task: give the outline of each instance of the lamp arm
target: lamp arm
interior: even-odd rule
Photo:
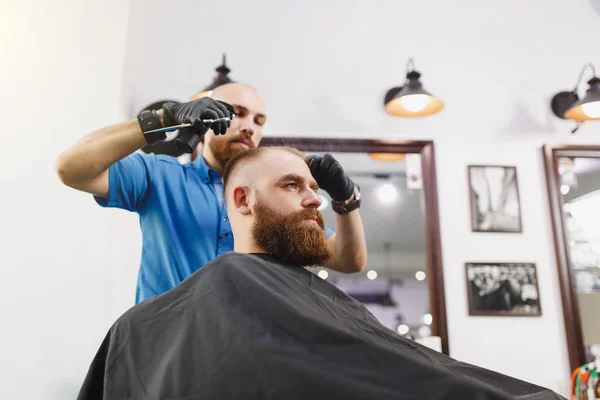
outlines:
[[[577,83],[573,90],[574,93],[577,93],[577,89],[578,89],[581,83],[582,78],[584,73],[587,68],[590,68],[594,77],[596,76],[596,72],[594,67],[592,63],[586,63],[582,69],[579,76]]]
[[[410,74],[414,72],[419,76],[418,72],[415,71],[414,66],[414,60],[413,58],[409,58],[409,59],[406,66],[406,77],[404,85],[406,85],[408,84],[410,80],[409,78]]]
[[[409,58],[409,59],[406,66],[406,73],[412,72],[414,69],[414,60],[413,58]],[[410,71],[409,69],[410,66]]]

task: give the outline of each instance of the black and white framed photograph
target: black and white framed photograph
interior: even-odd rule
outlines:
[[[470,193],[471,219],[472,232],[511,232],[518,233],[522,232],[521,210],[516,166],[502,166],[468,165],[468,174]]]
[[[468,289],[468,295],[469,315],[490,316],[541,316],[541,307],[536,267],[536,263],[494,263],[470,262],[465,264]]]

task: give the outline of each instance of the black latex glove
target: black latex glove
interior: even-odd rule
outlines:
[[[180,130],[177,136],[174,140],[175,145],[177,149],[185,153],[191,154],[195,149],[201,141],[204,134],[198,134],[193,126],[188,128],[184,128]]]
[[[202,119],[215,119],[227,117],[231,119],[234,113],[233,106],[224,102],[218,101],[208,97],[204,97],[196,100],[184,103],[167,102],[162,106],[164,127],[168,127],[185,123],[189,123],[193,125],[193,132],[201,138],[210,127],[216,135],[225,134],[230,125],[230,121],[217,122],[210,124],[203,124]]]
[[[307,161],[309,167],[312,175],[321,189],[325,190],[330,196],[333,201],[346,201],[352,196],[354,189],[354,184],[344,171],[340,163],[329,153],[322,155],[312,155],[308,156]]]

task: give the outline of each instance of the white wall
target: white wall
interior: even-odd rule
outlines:
[[[248,3],[226,0],[202,5],[191,0],[181,1],[170,10],[159,6],[161,2],[134,0],[140,13],[132,16],[129,57],[125,73],[128,81],[127,98],[130,109],[135,109],[164,96],[185,99],[210,82],[223,51],[227,51],[232,78],[251,83],[261,90],[268,103],[269,119],[266,130],[269,135],[419,139],[435,139],[450,345],[451,356],[524,379],[566,393],[570,379],[540,147],[545,143],[600,143],[600,123],[583,125],[575,137],[568,134],[572,124],[556,119],[549,111],[549,101],[554,92],[572,88],[584,63],[590,61],[600,68],[596,39],[600,36],[600,18],[588,0],[474,1],[329,1],[279,2],[255,1]],[[496,318],[468,317],[464,265],[465,261],[534,261],[538,267],[543,316],[538,318]],[[475,234],[470,231],[466,165],[470,163],[493,163],[517,165],[523,212],[524,234]],[[402,82],[407,58],[413,56],[426,89],[442,97],[448,107],[438,115],[416,120],[394,118],[384,114],[382,102],[386,90]],[[141,55],[168,48],[173,54],[186,55],[184,62],[171,59],[149,63]],[[145,85],[146,80],[154,78],[155,85]],[[160,13],[163,25],[154,24]],[[530,365],[543,365],[544,373]]]
[[[85,133],[102,125],[114,123],[124,118],[120,102],[127,28],[128,3],[121,0],[95,2],[75,0],[55,2],[39,1],[3,1],[0,7],[0,32],[2,50],[0,60],[0,103],[3,144],[0,148],[0,238],[0,265],[2,321],[0,333],[0,399],[74,399],[100,342],[118,313],[113,299],[112,266],[120,254],[109,255],[115,240],[112,230],[115,216],[101,211],[89,197],[63,187],[55,174],[54,162],[58,154]]]
[[[124,211],[99,209],[89,197],[60,186],[52,165],[58,152],[88,131],[130,115],[153,100],[167,97],[185,99],[211,81],[222,51],[227,51],[233,78],[254,84],[267,99],[270,115],[266,130],[269,135],[422,139],[435,140],[451,356],[567,393],[569,373],[540,146],[549,142],[600,143],[600,124],[587,124],[573,137],[568,132],[572,125],[554,118],[549,112],[549,99],[555,91],[572,88],[582,65],[590,60],[600,67],[596,44],[600,33],[600,19],[587,0],[475,1],[325,1],[284,2],[223,0],[211,3],[181,0],[170,8],[157,0],[133,0],[136,13],[129,16],[124,1],[46,3],[41,1],[2,5],[1,38],[11,37],[1,59],[2,121],[6,140],[0,151],[2,186],[1,274],[6,283],[0,292],[5,318],[2,331],[2,379],[14,378],[10,385],[0,381],[0,398],[72,398],[104,333],[115,317],[132,303],[140,242],[137,217]],[[537,263],[543,314],[540,318],[474,318],[467,315],[464,261],[533,261]],[[496,163],[517,165],[522,204],[524,233],[511,235],[478,234],[470,233],[466,165],[470,163]],[[392,118],[383,112],[382,101],[385,90],[402,82],[406,60],[413,55],[426,88],[445,99],[447,108],[438,115],[416,120]]]

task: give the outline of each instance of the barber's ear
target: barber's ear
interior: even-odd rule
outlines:
[[[250,197],[249,199],[250,192],[249,188],[240,186],[234,188],[233,193],[233,197],[235,209],[242,215],[247,215],[251,213],[250,206]]]

